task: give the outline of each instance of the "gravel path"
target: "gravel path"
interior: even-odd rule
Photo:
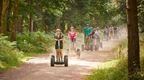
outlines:
[[[81,56],[80,59],[76,58],[78,57],[70,54],[69,57],[69,67],[65,67],[61,65],[57,65],[54,67],[50,67],[50,59],[48,55],[49,54],[41,55],[43,56],[34,57],[31,59],[25,62],[25,64],[24,64],[19,67],[15,69],[8,70],[8,71],[2,74],[0,74],[0,80],[84,80],[84,79],[86,75],[90,75],[91,70],[95,68],[97,68],[103,63],[111,60],[115,58],[116,57],[116,53],[113,52],[112,49],[119,44],[122,39],[118,40],[111,40],[107,42],[103,42],[104,46],[100,51],[94,52],[96,51],[90,52],[92,51],[87,51],[81,52]]]

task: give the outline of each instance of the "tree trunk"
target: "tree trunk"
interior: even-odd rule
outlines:
[[[32,32],[34,31],[33,23],[32,14],[30,12],[30,17],[29,21],[30,19],[29,26],[29,31]]]
[[[30,20],[29,25],[29,31],[32,32],[34,31],[33,20],[33,16],[31,11],[29,14],[29,22]],[[28,1],[30,8],[31,10],[32,8],[32,0],[30,0]]]
[[[0,33],[2,33],[2,14],[3,4],[3,0],[0,0]]]
[[[22,33],[23,31],[23,19],[24,18],[20,17],[20,21],[19,28],[19,32]]]
[[[45,25],[44,28],[45,32],[48,33],[48,25]]]
[[[138,18],[137,13],[138,15],[137,8],[137,0],[127,0],[127,19],[128,35],[128,66],[129,80],[133,80],[132,74],[133,75],[139,71],[140,71],[140,60],[139,45],[139,38],[138,23]]]
[[[19,0],[15,0],[14,3],[15,4],[11,6],[13,6],[12,11],[13,11],[13,15],[14,19],[12,21],[11,36],[11,40],[14,41],[16,40],[16,29],[18,17],[18,8]]]
[[[18,33],[22,33],[23,31],[23,25],[22,27],[23,23],[23,18],[19,16],[17,20],[16,30]]]
[[[7,16],[6,24],[6,28],[7,32],[10,32],[10,28],[11,24],[10,26],[11,17],[10,19],[11,15],[11,11],[12,7],[11,9],[12,5],[11,0],[9,0],[9,4],[7,13],[6,17]]]
[[[9,0],[3,0],[2,7],[3,5],[2,10],[1,22],[2,32],[3,34],[7,35],[6,23],[7,21],[7,16],[9,4]]]

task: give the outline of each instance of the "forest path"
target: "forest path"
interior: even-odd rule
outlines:
[[[70,52],[69,57],[69,66],[67,67],[62,66],[64,65],[57,65],[54,67],[50,67],[50,59],[49,54],[45,54],[37,57],[34,57],[25,62],[25,64],[24,64],[19,67],[18,68],[9,70],[0,76],[0,80],[84,80],[84,79],[86,75],[90,75],[91,70],[98,67],[105,62],[113,60],[113,59],[118,55],[111,50],[123,41],[126,37],[125,35],[120,38],[121,39],[116,39],[108,41],[103,41],[104,46],[103,47],[100,51],[85,51],[81,52],[81,56],[79,60],[77,57],[78,56],[72,55]]]

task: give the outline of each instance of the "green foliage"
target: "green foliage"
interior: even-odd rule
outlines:
[[[19,34],[17,37],[17,45],[18,49],[19,49],[25,52],[37,52],[35,53],[43,52],[47,52],[50,48],[48,47],[52,46],[53,42],[54,42],[52,37],[52,35],[49,35],[44,32],[41,32],[40,31],[36,32],[28,33],[30,32],[24,32],[23,34]]]
[[[63,13],[62,20],[64,21],[65,25],[66,23],[71,24],[78,26],[82,28],[85,24],[90,24],[95,27],[98,26],[100,27],[112,25],[114,26],[119,25],[125,22],[127,22],[122,18],[125,18],[126,13],[125,15],[124,10],[125,9],[123,5],[124,5],[125,1],[124,0],[120,3],[121,2],[117,3],[115,1],[103,0],[74,0],[73,4],[72,2],[70,8]],[[121,8],[122,10],[119,9]]]
[[[23,58],[23,57],[22,53],[24,52],[20,52],[20,51],[16,49],[16,42],[11,42],[6,39],[9,37],[5,36],[0,36],[0,72],[2,68],[3,69],[7,68],[11,66],[15,66],[21,63],[21,58]]]
[[[140,40],[140,44],[141,48],[140,46],[140,51],[141,55],[140,53],[141,57],[141,65],[143,73],[144,75],[144,32],[142,35],[141,33]]]
[[[31,32],[33,33],[26,32],[22,34],[18,34],[17,37],[17,41],[13,42],[11,42],[9,41],[7,36],[1,36],[0,34],[0,71],[4,70],[8,68],[14,67],[20,64],[21,62],[22,64],[22,59],[24,59],[26,55],[27,56],[32,56],[30,55],[35,54],[42,53],[50,51],[51,47],[53,44],[54,43],[53,39],[53,35],[52,33],[46,34],[45,32],[41,32],[39,31],[37,32]]]
[[[115,25],[113,26],[119,25],[125,22],[126,17],[125,14],[125,0],[18,0],[18,11],[15,11],[19,13],[14,15],[13,16],[13,12],[11,9],[15,4],[15,0],[9,0],[13,2],[11,2],[7,1],[8,7],[8,9],[6,9],[5,19],[3,23],[5,23],[4,27],[6,27],[4,29],[10,32],[11,32],[10,25],[11,27],[12,22],[14,22],[13,25],[17,25],[19,29],[14,29],[17,30],[19,32],[21,32],[29,30],[30,24],[30,19],[32,19],[32,20],[34,31],[42,30],[47,32],[52,30],[56,28],[57,27],[61,27],[65,32],[65,25],[68,24],[68,26],[72,24],[82,30],[82,29],[87,23],[92,25],[94,27],[103,27],[111,25]],[[14,16],[15,17],[19,17],[17,18],[18,20],[17,21],[13,21]]]
[[[115,67],[106,68],[102,69],[97,69],[93,71],[92,75],[88,76],[86,80],[128,80],[128,76],[127,65],[127,61],[125,58],[124,60],[120,60]],[[137,73],[133,75],[132,74],[133,80],[143,80],[144,78],[144,71]],[[142,63],[142,66],[140,67],[144,68],[144,63],[143,65],[144,61],[144,58],[142,62],[141,60]]]
[[[124,61],[124,64],[123,61],[118,62],[120,63],[116,63],[118,64],[114,67],[112,67],[104,69],[98,69],[93,72],[92,75],[88,76],[87,80],[127,80],[127,72],[128,74],[127,70],[127,66]]]
[[[138,0],[139,4],[138,9],[138,15],[139,25],[141,32],[144,32],[144,21],[143,23],[144,19],[144,16],[143,18],[144,14],[144,0]]]
[[[120,58],[117,64],[118,65],[116,65],[112,67],[108,68],[97,69],[93,71],[92,75],[88,76],[86,80],[128,80],[128,73],[127,66],[128,68],[127,64],[127,60],[126,58],[128,57],[124,57],[124,56]],[[136,73],[133,75],[130,76],[133,77],[133,80],[144,80],[144,36],[143,36],[144,34],[141,34],[140,39],[140,46],[141,60],[140,59],[141,63],[141,72]],[[124,42],[120,45],[124,47],[121,49],[125,49],[126,47],[124,46],[128,46],[126,44],[126,42]]]

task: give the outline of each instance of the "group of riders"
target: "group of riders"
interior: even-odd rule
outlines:
[[[120,28],[118,27],[105,27],[103,31],[104,37],[104,39],[108,41],[109,40],[114,39],[112,38],[118,39],[120,36],[117,35],[120,34]]]
[[[84,26],[83,32],[84,34],[84,39],[85,49],[89,49],[89,45],[93,44],[96,45],[100,43],[101,43],[102,40],[109,40],[113,38],[118,38],[117,35],[118,37],[117,33],[118,35],[118,28],[116,27],[107,27],[103,29],[99,29],[98,27],[96,28],[91,27],[88,23],[85,28]],[[56,29],[56,32],[54,36],[55,40],[55,44],[56,54],[57,60],[61,60],[63,56],[62,52],[63,46],[63,40],[64,36],[61,30],[62,29],[57,28],[59,29]],[[74,26],[70,26],[70,28],[68,32],[68,36],[70,43],[71,47],[75,50],[76,50],[76,44],[78,33],[75,28]],[[100,46],[102,47],[102,43]],[[103,33],[103,37],[102,35]]]

